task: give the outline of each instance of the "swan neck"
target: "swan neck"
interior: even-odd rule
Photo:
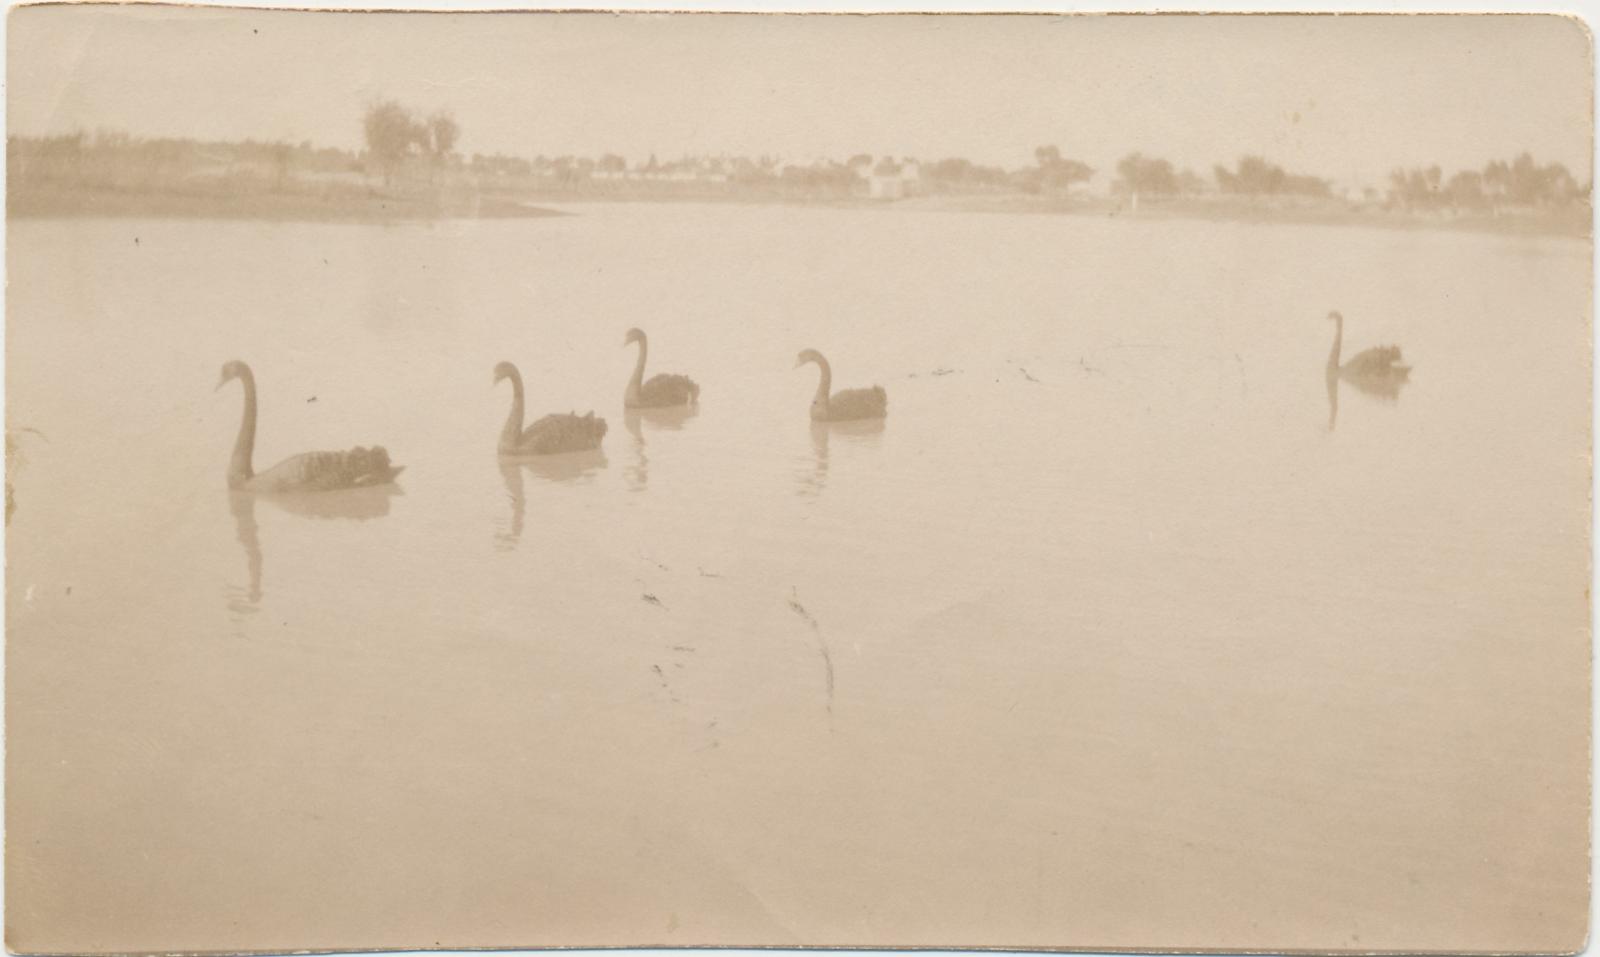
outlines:
[[[1336,326],[1336,331],[1333,343],[1328,360],[1328,368],[1335,369],[1339,367],[1341,355],[1342,341],[1343,319],[1340,317],[1335,320]]]
[[[509,376],[513,391],[512,403],[502,431],[500,442],[502,449],[513,449],[520,440],[524,415],[524,394],[523,383],[519,372],[513,370]]]
[[[228,475],[230,485],[241,485],[253,476],[252,460],[257,418],[257,394],[252,372],[247,367],[239,377],[244,391],[244,402],[240,426],[230,460]]]
[[[817,362],[821,372],[814,403],[823,406],[827,405],[831,391],[831,369],[826,359],[818,357]]]

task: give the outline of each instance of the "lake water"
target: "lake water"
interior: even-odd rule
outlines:
[[[1410,949],[1572,948],[1582,940],[1588,875],[1590,250],[1584,241],[1362,228],[736,206],[572,206],[570,218],[385,227],[193,221],[25,221],[9,225],[7,421],[25,433],[8,538],[8,942],[24,951],[544,944],[839,944]],[[302,451],[381,442],[406,469],[397,494],[313,501],[230,496],[223,475],[242,406],[238,384],[212,389],[229,358],[250,361],[261,386],[257,468]],[[601,457],[503,468],[494,445],[511,397],[490,375],[500,359],[521,366],[531,415],[592,408],[611,423]],[[1345,352],[1398,341],[1416,370],[1396,403],[1343,388],[1333,429],[1324,377],[1333,308],[1346,315]],[[651,334],[650,370],[691,374],[703,387],[699,414],[674,421],[623,415],[630,325]],[[817,371],[791,368],[805,346],[830,357],[836,388],[883,384],[891,411],[882,429],[813,429],[806,414]]]

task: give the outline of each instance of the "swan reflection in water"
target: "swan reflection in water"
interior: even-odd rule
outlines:
[[[807,467],[797,470],[797,494],[805,498],[818,499],[826,486],[830,464],[830,443],[837,435],[845,443],[863,446],[876,446],[885,427],[884,418],[835,422],[813,421],[810,426],[812,453],[811,461]]]
[[[502,524],[494,537],[498,548],[505,550],[516,549],[523,532],[526,510],[525,471],[548,482],[563,484],[580,484],[590,482],[608,463],[602,450],[593,451],[533,456],[500,456],[498,465],[511,507],[510,519]]]
[[[630,408],[624,412],[624,427],[633,439],[634,461],[624,472],[630,491],[643,491],[648,485],[649,458],[646,450],[645,425],[651,431],[679,431],[698,414],[698,405],[661,408]]]
[[[1348,385],[1363,394],[1386,403],[1397,403],[1401,391],[1409,383],[1409,379],[1386,376],[1374,378],[1351,375],[1331,366],[1325,373],[1325,380],[1329,410],[1328,431],[1335,431],[1338,412],[1341,383]]]
[[[320,520],[340,519],[364,521],[389,515],[391,497],[405,493],[396,485],[388,485],[344,490],[269,494],[238,490],[229,491],[229,507],[235,523],[236,538],[245,554],[249,579],[249,586],[226,585],[228,607],[237,620],[258,613],[263,595],[262,580],[263,556],[256,513],[256,500],[265,501],[294,516]]]
[[[253,615],[258,611],[261,599],[262,554],[254,508],[255,495],[248,492],[234,491],[229,493],[230,509],[235,522],[237,540],[245,553],[249,578],[248,588],[231,585],[225,586],[228,593],[227,606],[236,616]]]

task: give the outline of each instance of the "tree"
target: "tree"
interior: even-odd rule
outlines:
[[[394,171],[407,154],[416,138],[416,126],[410,113],[396,101],[385,100],[368,107],[364,119],[364,129],[368,152],[371,159],[382,170],[386,187],[391,182]]]
[[[427,124],[431,142],[431,151],[436,161],[442,160],[452,152],[459,138],[460,126],[449,111],[441,110],[430,117]]]
[[[1036,148],[1034,152],[1037,168],[1019,171],[1017,180],[1024,190],[1031,192],[1068,192],[1075,183],[1089,180],[1095,172],[1092,168],[1077,160],[1063,158],[1058,146],[1048,145]]]
[[[1238,159],[1235,171],[1218,165],[1214,170],[1218,188],[1224,193],[1251,196],[1297,195],[1318,197],[1331,195],[1331,187],[1327,181],[1318,177],[1293,174],[1259,156],[1246,156]]]
[[[1445,187],[1445,192],[1453,206],[1460,208],[1478,209],[1489,205],[1483,187],[1483,175],[1476,171],[1466,170],[1457,173],[1449,179]]]
[[[1117,167],[1120,178],[1118,185],[1122,191],[1136,198],[1141,195],[1153,195],[1170,196],[1178,191],[1178,181],[1170,162],[1164,159],[1152,159],[1135,152],[1120,160]]]
[[[1443,173],[1439,166],[1435,165],[1427,168],[1397,169],[1390,172],[1391,192],[1391,202],[1396,202],[1407,209],[1429,209],[1437,207],[1443,203],[1444,195],[1440,188]]]
[[[294,149],[288,141],[280,141],[272,144],[270,149],[275,177],[275,189],[282,191],[289,177]]]
[[[1069,191],[1072,185],[1079,182],[1085,182],[1092,178],[1094,171],[1091,167],[1077,160],[1068,159],[1062,160],[1058,160],[1042,171],[1042,187],[1047,190]]]

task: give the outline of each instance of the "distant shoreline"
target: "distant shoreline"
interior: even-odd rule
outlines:
[[[12,188],[7,195],[7,216],[14,219],[157,218],[326,223],[379,224],[477,219],[534,219],[572,215],[541,204],[707,203],[914,212],[1011,213],[1151,220],[1185,219],[1252,224],[1298,224],[1485,233],[1589,240],[1592,236],[1592,215],[1587,207],[1552,211],[1447,214],[1343,208],[1334,204],[1274,205],[1246,200],[1176,199],[1146,201],[1138,210],[1110,198],[1061,198],[1009,193],[940,194],[889,201],[863,199],[810,201],[770,197],[701,195],[643,196],[484,193],[467,191],[394,195],[375,192],[365,195],[256,191],[234,194],[206,192],[127,191],[50,187]]]
[[[1136,210],[1114,200],[1101,198],[1068,200],[1011,194],[1007,195],[933,196],[902,200],[896,205],[929,211],[1011,213],[1089,216],[1135,220],[1197,220],[1251,224],[1275,224],[1359,226],[1387,229],[1490,233],[1504,235],[1538,236],[1589,240],[1592,235],[1592,214],[1588,208],[1546,212],[1512,212],[1497,216],[1487,213],[1436,214],[1375,209],[1354,209],[1327,203],[1277,206],[1248,200],[1176,199],[1151,201]]]

